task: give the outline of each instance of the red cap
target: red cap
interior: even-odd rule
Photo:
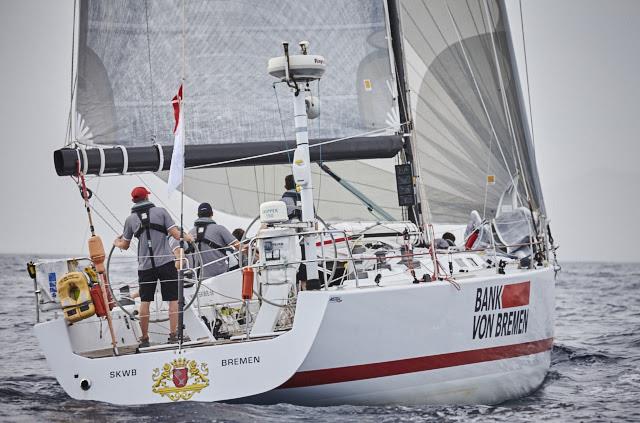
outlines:
[[[145,187],[139,186],[134,188],[131,192],[132,201],[136,202],[146,198],[151,192],[146,189]]]

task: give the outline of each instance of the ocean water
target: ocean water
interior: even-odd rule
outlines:
[[[556,331],[550,371],[542,386],[530,396],[492,406],[362,406],[304,407],[285,404],[265,406],[207,403],[187,403],[124,407],[92,402],[81,402],[69,398],[59,386],[47,366],[32,331],[34,316],[32,284],[24,269],[29,257],[0,256],[2,299],[0,306],[0,421],[21,422],[41,421],[68,422],[118,421],[123,422],[278,422],[289,421],[300,422],[317,421],[338,422],[507,421],[511,423],[521,421],[640,421],[640,264],[574,263],[564,265],[557,281]]]

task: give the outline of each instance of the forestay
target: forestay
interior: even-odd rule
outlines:
[[[422,177],[421,181],[425,186],[432,220],[439,223],[466,223],[471,210],[478,210],[486,219],[495,217],[500,196],[520,176],[519,191],[520,205],[544,212],[544,208],[530,132],[524,111],[504,5],[495,0],[400,0],[400,8],[410,101],[415,130],[415,144]]]

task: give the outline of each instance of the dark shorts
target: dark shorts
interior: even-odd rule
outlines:
[[[151,302],[155,299],[156,282],[160,280],[161,292],[163,301],[174,301],[178,300],[178,273],[173,260],[163,265],[159,266],[154,269],[139,270],[138,272],[140,289],[139,290],[141,302]]]

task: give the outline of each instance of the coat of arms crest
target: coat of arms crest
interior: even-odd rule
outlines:
[[[173,401],[186,400],[190,399],[197,393],[209,385],[209,380],[208,378],[209,370],[206,363],[202,363],[198,364],[196,360],[190,360],[181,357],[174,360],[160,368],[155,368],[152,375],[153,383],[152,388],[152,392],[165,396]]]

